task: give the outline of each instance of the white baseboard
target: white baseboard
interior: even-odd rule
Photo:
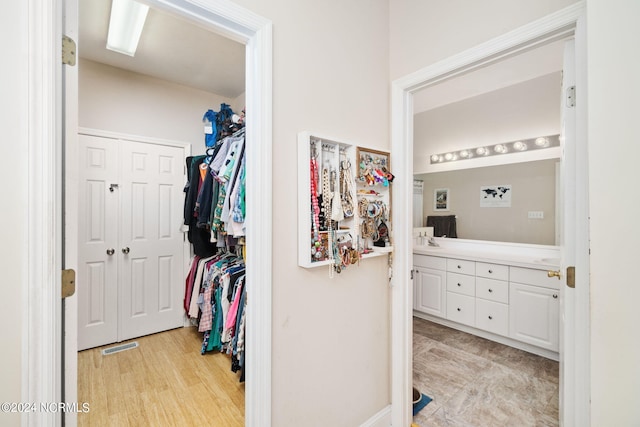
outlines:
[[[387,406],[373,416],[368,420],[359,427],[391,427],[391,405]]]

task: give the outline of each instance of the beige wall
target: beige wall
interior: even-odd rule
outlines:
[[[390,14],[391,30],[390,39],[390,62],[391,78],[396,79],[505,33],[574,3],[575,0],[494,0],[473,1],[465,0],[436,1],[432,0],[390,0]]]
[[[0,211],[0,218],[3,224],[1,235],[0,256],[0,264],[3,274],[0,284],[0,339],[2,343],[2,350],[0,354],[0,402],[20,402],[22,390],[21,379],[22,360],[23,316],[22,303],[27,281],[27,230],[26,223],[29,212],[27,204],[28,172],[26,162],[28,138],[27,127],[27,63],[23,55],[27,51],[28,27],[26,22],[27,2],[11,2],[3,5],[3,10],[0,16],[0,25],[3,35],[11,38],[11,43],[7,43],[4,54],[13,59],[10,66],[0,67],[0,81],[2,97],[0,99],[0,120],[3,138],[0,144],[0,179],[2,190],[3,207]],[[17,426],[20,422],[20,414],[1,411],[0,416],[0,426]]]
[[[351,267],[330,281],[327,267],[307,270],[297,266],[297,133],[306,130],[378,149],[389,149],[388,2],[378,0],[326,1],[239,0],[235,2],[273,21],[273,214],[274,218],[273,321],[273,426],[357,426],[390,403],[389,362],[389,300],[385,257],[364,260],[359,267]]]
[[[640,234],[640,201],[635,186],[640,180],[638,161],[640,157],[640,135],[637,100],[640,95],[640,58],[638,54],[640,3],[636,0],[587,0],[588,82],[588,125],[591,244],[591,332],[592,426],[640,426],[640,406],[635,401],[640,392],[640,336],[637,329],[640,324],[638,267]]]
[[[467,239],[555,245],[555,176],[556,160],[544,160],[532,162],[417,175],[416,178],[424,181],[424,215],[457,215],[457,238]],[[480,186],[501,184],[512,185],[511,207],[505,208],[489,207],[480,207]],[[437,188],[449,188],[449,211],[433,211],[433,191]],[[544,211],[544,219],[528,219],[528,211]]]
[[[229,104],[235,110],[235,100],[148,76],[123,70],[88,60],[80,59],[79,64],[79,126],[127,134],[188,142],[193,143],[193,154],[204,153],[204,138],[202,118],[208,108],[218,112],[221,102]]]

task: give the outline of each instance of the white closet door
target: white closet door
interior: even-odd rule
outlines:
[[[117,251],[121,257],[120,268],[120,341],[182,326],[182,292],[184,279],[182,275],[183,234],[180,230],[182,219],[183,193],[183,152],[181,148],[136,142],[124,141],[121,145],[121,185],[120,189],[121,207],[120,246]]]
[[[118,182],[118,145],[116,140],[83,135],[79,135],[79,198],[78,202],[79,216],[78,278],[77,283],[78,305],[78,349],[81,350],[117,341],[117,308],[118,282],[117,275],[118,251],[118,191],[109,191],[110,185]]]
[[[79,267],[77,284],[78,302],[78,349],[81,350],[125,340],[182,326],[183,272],[183,235],[181,231],[184,181],[182,148],[92,136],[80,135],[79,202]]]

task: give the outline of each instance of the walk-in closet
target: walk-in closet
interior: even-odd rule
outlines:
[[[78,215],[79,228],[78,311],[78,400],[91,403],[91,412],[78,415],[78,425],[193,425],[206,419],[209,425],[244,426],[245,335],[248,298],[245,277],[246,233],[246,203],[245,118],[245,66],[245,46],[153,7],[148,8],[135,54],[107,48],[112,0],[81,2],[79,14]]]

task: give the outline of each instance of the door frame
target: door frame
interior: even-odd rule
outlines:
[[[77,132],[77,117],[69,117],[65,124],[62,91],[71,101],[70,116],[77,115],[77,68],[65,66],[72,74],[72,79],[65,86],[61,60],[61,39],[64,30],[77,40],[78,0],[29,0],[28,90],[29,146],[27,164],[30,180],[28,190],[27,246],[29,263],[25,270],[29,281],[22,300],[23,326],[22,402],[77,402],[77,358],[68,349],[78,345],[73,324],[65,331],[66,341],[62,341],[62,310],[60,300],[62,257],[66,257],[65,266],[77,265],[76,229],[69,219],[74,218],[73,205],[67,206],[63,215],[63,200],[71,200],[77,180],[73,134]],[[247,254],[247,286],[252,295],[247,327],[253,332],[247,336],[247,347],[254,350],[247,353],[246,365],[245,422],[246,426],[271,426],[271,420],[272,200],[272,22],[239,5],[223,0],[145,0],[150,4],[246,45],[246,106],[249,113],[246,120],[247,156],[247,193],[247,235],[250,239],[251,249]],[[21,415],[24,425],[61,425],[61,413],[37,411]],[[76,413],[66,413],[64,421],[69,425],[76,425]],[[76,305],[71,298],[64,311],[73,310]],[[63,150],[63,133],[68,139],[69,149]],[[63,253],[63,239],[69,242]],[[63,363],[67,372],[62,379]]]
[[[391,133],[392,170],[401,171],[396,177],[393,199],[396,214],[395,219],[394,241],[399,250],[395,252],[393,264],[394,275],[391,292],[391,405],[393,426],[407,426],[411,424],[412,380],[412,281],[409,276],[412,266],[412,252],[413,142],[413,94],[422,89],[534,47],[572,35],[576,41],[576,59],[577,91],[582,94],[583,103],[579,105],[577,124],[579,142],[577,149],[585,154],[576,157],[586,171],[586,61],[585,4],[581,1],[484,43],[393,81],[391,86],[391,99],[392,113]],[[575,403],[566,407],[572,413],[561,411],[561,425],[574,425],[576,419],[588,420],[589,402],[589,364],[586,358],[574,355],[589,355],[588,324],[588,298],[577,298],[577,304],[581,306],[576,312],[576,324],[587,328],[586,332],[579,330],[574,342],[576,352],[570,354],[569,365],[573,373],[586,379],[582,384],[583,390],[576,390],[574,379],[561,386],[560,394],[567,393]],[[586,193],[576,195],[583,198],[577,202],[578,216],[587,218]],[[583,235],[577,242],[578,252],[589,253],[584,249],[588,241]],[[588,277],[583,284],[582,294],[588,295]],[[587,226],[580,232],[589,233]]]

